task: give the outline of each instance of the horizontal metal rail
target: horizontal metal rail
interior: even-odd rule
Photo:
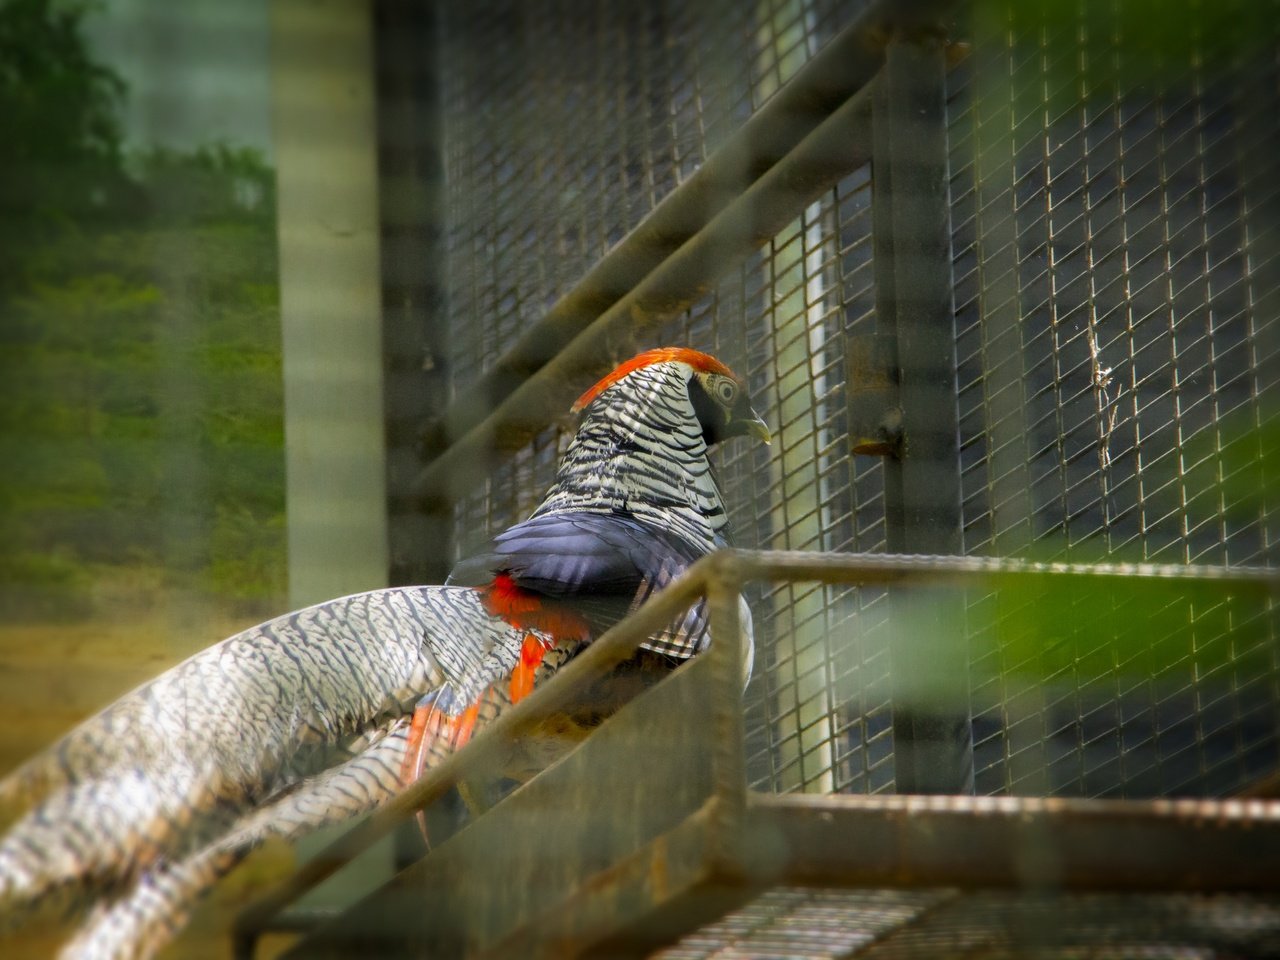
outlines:
[[[1230,800],[1101,801],[1052,798],[933,796],[762,795],[749,794],[743,830],[745,858],[742,868],[730,877],[707,856],[708,837],[713,835],[716,798],[661,837],[573,892],[556,909],[539,913],[475,958],[486,960],[518,955],[550,960],[560,956],[644,957],[775,887],[800,887],[950,891],[953,898],[974,889],[1159,895],[1190,892],[1268,894],[1280,891],[1280,873],[1273,868],[1280,851],[1280,803]]]
[[[485,770],[498,769],[519,738],[567,707],[582,686],[591,683],[628,658],[638,646],[705,596],[738,592],[745,583],[760,580],[809,581],[863,585],[964,586],[1015,584],[1041,578],[1094,581],[1105,579],[1196,583],[1229,586],[1249,592],[1280,593],[1280,572],[1266,569],[1150,564],[1082,564],[957,557],[724,550],[699,560],[681,577],[603,635],[530,696],[498,717],[471,741],[301,867],[294,875],[245,909],[237,920],[237,936],[252,940],[258,932],[273,927],[273,919],[280,910],[338,871],[378,840],[462,782],[483,776]],[[740,782],[741,772],[731,771],[730,780]],[[990,801],[969,799],[979,805]]]
[[[1092,564],[978,557],[883,554],[845,554],[816,552],[727,550],[715,555],[719,561],[735,565],[737,577],[743,582],[762,579],[811,580],[830,583],[884,584],[908,581],[915,584],[964,585],[1005,578],[1052,577],[1102,579],[1180,581],[1241,585],[1270,591],[1280,588],[1280,570],[1259,567],[1129,563],[1108,563]]]
[[[1280,873],[1275,868],[1280,848],[1280,803],[1261,800],[1159,799],[1135,801],[1029,797],[752,795],[748,801],[747,834],[754,839],[754,877],[768,883],[877,888],[977,887],[1130,892],[1280,891]]]

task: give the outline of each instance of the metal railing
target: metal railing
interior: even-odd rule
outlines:
[[[288,881],[243,912],[237,924],[237,956],[251,957],[257,937],[267,929],[298,929],[298,920],[280,920],[281,911],[401,824],[460,785],[499,781],[523,748],[521,743],[574,703],[583,690],[630,657],[640,644],[704,597],[709,606],[713,642],[695,686],[711,720],[705,730],[689,729],[710,766],[705,805],[694,826],[680,828],[699,838],[700,861],[719,876],[744,878],[734,904],[777,882],[866,886],[1021,886],[1029,881],[1021,855],[1026,837],[1043,845],[1046,830],[1069,830],[1054,841],[1053,885],[1067,889],[1119,890],[1276,890],[1280,881],[1256,850],[1280,841],[1280,812],[1273,801],[1163,801],[1154,803],[952,798],[844,798],[854,806],[824,807],[820,798],[769,798],[746,789],[738,596],[755,581],[815,582],[863,587],[957,588],[1021,592],[1037,584],[1086,586],[1117,583],[1131,590],[1159,583],[1274,603],[1280,592],[1280,574],[1265,569],[1142,564],[1081,565],[981,558],[789,553],[727,550],[709,556],[606,633],[526,699],[495,719],[469,743],[298,870]],[[787,857],[767,856],[744,839],[761,835],[759,817],[771,817],[775,799],[786,811]],[[813,825],[833,816],[843,825],[856,824],[865,843],[824,847]],[[610,876],[609,885],[638,882],[639,863]],[[677,748],[669,761],[680,777],[693,775]],[[541,921],[550,928],[577,923],[568,909],[559,920]],[[595,811],[594,826],[616,822],[608,809]],[[1141,840],[1099,844],[1108,836],[1133,838],[1135,828]],[[578,884],[599,894],[601,885],[578,875]],[[506,832],[507,842],[518,852],[522,834]],[[571,820],[577,808],[567,797],[561,813]],[[568,889],[545,891],[548,899],[569,896]],[[417,867],[431,870],[433,853]],[[718,901],[712,914],[730,907]],[[564,945],[548,932],[547,943]],[[1250,837],[1250,828],[1269,829]]]
[[[735,447],[716,455],[739,543],[824,554],[737,553],[696,568],[696,578],[602,638],[577,662],[244,917],[246,931],[457,783],[486,776],[577,687],[617,665],[649,627],[705,591],[723,636],[744,583],[757,620],[757,680],[716,709],[715,770],[728,799],[706,808],[690,838],[706,839],[723,867],[755,801],[736,786],[774,795],[965,790],[989,793],[1098,797],[1225,796],[1273,778],[1280,753],[1275,573],[1240,565],[1277,563],[1266,450],[1276,418],[1266,398],[1277,333],[1277,187],[1258,159],[1280,151],[1275,57],[1259,56],[1280,17],[1249,30],[1264,41],[1225,48],[1220,23],[1254,24],[1258,11],[1231,0],[1211,17],[1195,5],[1183,43],[1133,67],[1135,26],[1122,5],[912,4],[777,0],[693,8],[603,7],[590,19],[557,19],[552,8],[522,7],[526,31],[504,32],[509,0],[442,11],[434,41],[442,45],[441,152],[454,175],[441,193],[452,317],[431,316],[424,367],[455,392],[422,431],[423,468],[404,500],[439,528],[457,527],[457,552],[525,514],[550,478],[566,432],[558,416],[585,383],[636,348],[677,341],[714,352],[744,375],[778,438],[769,453]],[[1225,804],[1082,806],[1048,800],[903,802],[866,800],[861,816],[934,825],[928,810],[1005,822],[1001,842],[1034,844],[1014,828],[1018,818],[1103,838],[1120,812],[1149,824],[1167,812],[1170,840],[1202,814],[1241,824],[1272,809]],[[1230,565],[1053,564],[981,559],[985,553],[1093,560],[1129,556]],[[925,604],[899,602],[900,585],[1005,583],[1017,589],[944,591]],[[546,59],[586,43],[590,55],[563,67]],[[962,20],[950,46],[939,27],[949,10]],[[501,67],[468,67],[470,43]],[[1091,863],[1081,885],[1106,882],[1104,865]],[[852,797],[794,801],[835,810]],[[1169,887],[1150,860],[1142,882]],[[915,559],[884,552],[968,554]],[[941,756],[959,760],[930,782]],[[943,709],[919,691],[944,691]]]

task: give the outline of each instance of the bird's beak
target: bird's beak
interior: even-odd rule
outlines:
[[[767,445],[771,443],[771,432],[761,417],[752,410],[753,419],[746,421],[746,427],[747,433],[757,438]]]

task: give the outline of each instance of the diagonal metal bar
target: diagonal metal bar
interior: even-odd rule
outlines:
[[[570,344],[584,330],[730,206],[762,174],[780,162],[873,77],[883,63],[885,39],[898,19],[950,5],[938,0],[879,0],[814,55],[780,91],[754,113],[698,170],[660,202],[650,215],[602,258],[573,289],[554,304],[540,322],[532,327],[477,381],[463,390],[445,413],[422,431],[428,463],[443,454],[457,441],[479,427],[488,412],[511,395]],[[856,155],[849,157],[841,173],[858,165]],[[791,200],[790,217],[799,208]]]
[[[490,474],[496,462],[524,446],[538,431],[561,417],[581,386],[609,367],[607,343],[614,336],[629,341],[660,325],[702,296],[719,276],[782,229],[804,205],[868,158],[870,98],[866,87],[828,117],[787,158],[770,169],[632,289],[586,326],[535,374],[522,382],[495,410],[487,401],[479,409],[493,411],[437,456],[417,477],[417,489],[427,504],[442,496],[446,499],[471,488]]]
[[[252,956],[252,945],[258,933],[270,927],[279,911],[337,872],[373,844],[464,780],[477,779],[484,770],[500,769],[513,743],[570,703],[577,689],[601,677],[628,657],[640,643],[662,630],[704,593],[709,559],[694,565],[686,575],[647,601],[636,613],[602,635],[594,644],[559,671],[555,682],[547,684],[494,720],[463,750],[453,754],[307,862],[277,888],[270,890],[243,910],[236,923],[237,956]]]

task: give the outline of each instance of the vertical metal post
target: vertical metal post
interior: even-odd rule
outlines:
[[[423,424],[441,415],[448,399],[447,332],[445,321],[444,165],[437,5],[406,0],[374,0],[382,267],[384,396],[386,423],[389,584],[441,583],[451,569],[452,504],[434,503],[424,510],[414,496],[413,483],[424,462],[418,440]]]
[[[385,585],[387,547],[376,150],[371,18],[368,2],[284,0],[271,6],[273,119],[276,153],[290,602],[295,607]]]
[[[742,708],[743,648],[739,601],[742,585],[738,564],[731,558],[721,555],[712,567],[707,580],[706,596],[712,641],[710,653],[713,668],[712,713],[714,728],[713,770],[716,812],[711,841],[713,857],[722,871],[733,873],[741,866],[741,844],[746,802],[746,772]]]
[[[452,567],[452,503],[442,498],[425,504],[416,495],[414,482],[424,463],[419,438],[424,424],[441,416],[448,400],[447,331],[445,310],[444,153],[440,74],[440,29],[438,5],[410,0],[373,0],[381,236],[385,429],[387,460],[388,584],[399,585],[443,582]],[[401,868],[422,856],[422,842],[416,824],[406,824],[394,835],[394,860]],[[446,835],[457,824],[450,823],[433,832]]]
[[[371,0],[284,0],[272,5],[273,119],[277,161],[290,598],[295,607],[387,585],[388,549],[381,266],[374,36]],[[371,856],[364,877],[348,878],[346,890],[330,886],[303,906],[330,908],[376,886],[393,872],[390,847]],[[328,839],[319,833],[298,844],[303,858],[324,848]]]
[[[886,539],[889,551],[898,553],[960,554],[962,532],[955,340],[949,207],[944,45],[937,30],[901,32],[888,45],[886,65],[879,77],[874,110],[873,202],[878,331],[895,341],[903,440],[899,455],[885,460]],[[972,793],[972,736],[967,704],[938,697],[939,691],[954,691],[967,672],[967,655],[956,627],[963,612],[957,599],[941,595],[920,603],[918,598],[894,597],[895,619],[910,626],[896,634],[893,645],[895,778],[901,793]]]

